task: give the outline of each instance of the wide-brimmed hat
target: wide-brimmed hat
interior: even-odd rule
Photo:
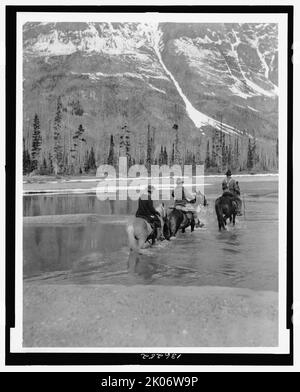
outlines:
[[[179,177],[178,179],[177,177],[176,184],[179,185],[180,185],[184,183],[184,180],[183,179]]]
[[[231,176],[232,172],[231,174],[231,170],[227,170],[225,174],[227,175],[225,176]]]

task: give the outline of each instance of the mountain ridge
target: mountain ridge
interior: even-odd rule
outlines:
[[[84,121],[90,144],[97,144],[108,151],[110,134],[117,136],[125,121],[135,137],[141,139],[136,143],[145,144],[147,128],[149,124],[155,132],[156,152],[162,144],[170,151],[175,134],[172,127],[176,123],[184,133],[180,136],[183,149],[194,149],[195,141],[202,138],[210,140],[215,131],[222,131],[228,136],[255,137],[268,153],[272,142],[272,161],[277,134],[278,99],[276,86],[278,70],[277,59],[277,25],[261,24],[209,24],[147,23],[26,23],[23,32],[24,82],[24,132],[27,148],[30,150],[31,126],[34,113],[39,113],[44,141],[51,145],[50,135],[58,96],[62,96],[63,104],[67,109],[69,100],[79,99],[84,110],[82,116],[69,116],[66,108],[67,127],[75,128]],[[205,154],[206,145],[202,141],[201,156]],[[101,160],[107,159],[107,151]],[[145,134],[141,138],[141,128]],[[244,145],[244,155],[248,148]]]

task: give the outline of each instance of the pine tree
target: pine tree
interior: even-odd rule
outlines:
[[[81,116],[84,114],[84,111],[79,100],[77,99],[78,100],[73,100],[70,104],[70,105],[72,109],[71,113],[72,115]]]
[[[114,165],[115,161],[114,163],[114,140],[113,135],[111,135],[110,140],[109,154],[108,156],[107,163],[110,165]]]
[[[54,141],[53,152],[53,157],[52,161],[55,175],[61,173],[63,166],[63,148],[61,142],[62,144],[62,134],[61,136],[62,130],[62,103],[60,95],[57,100],[57,108],[55,117],[54,122],[54,132],[53,137]]]
[[[28,175],[31,171],[32,164],[31,163],[31,159],[30,155],[28,151],[25,147],[25,140],[23,137],[23,175]]]
[[[250,137],[248,140],[248,144],[247,161],[247,169],[250,170],[253,168],[253,152],[252,145]]]
[[[196,164],[200,164],[202,163],[201,154],[201,143],[202,141],[200,136],[198,143],[197,144],[197,148],[195,158],[195,162]]]
[[[227,165],[228,161],[228,154],[227,156],[228,149],[226,145],[225,138],[225,134],[223,133],[221,133],[221,171],[224,171]]]
[[[129,166],[131,165],[131,148],[130,135],[130,131],[126,122],[123,127],[122,125],[121,131],[120,140],[119,152],[120,150],[120,156],[124,156],[127,157],[127,161]]]
[[[187,152],[185,157],[185,161],[184,164],[188,165],[192,165],[193,161],[193,156],[192,152],[188,151]]]
[[[159,166],[162,166],[164,162],[164,152],[162,144],[161,146],[161,150],[160,150],[158,162]]]
[[[48,172],[49,174],[53,174],[54,170],[52,161],[52,157],[51,153],[49,153],[48,158]]]
[[[229,145],[226,146],[227,162],[227,166],[228,168],[232,167],[233,162],[232,157],[232,150],[231,137],[229,140]]]
[[[174,164],[176,164],[181,165],[182,161],[180,152],[179,147],[179,135],[178,126],[179,125],[175,124],[173,126],[173,130],[174,128],[176,132],[175,134],[174,151]]]
[[[47,163],[46,159],[44,156],[41,167],[40,168],[40,174],[45,175],[49,174]]]
[[[146,166],[148,170],[149,171],[151,167],[152,161],[152,143],[150,131],[150,126],[148,123],[147,136],[147,149],[146,162]]]
[[[163,156],[163,164],[167,165],[168,163],[168,156],[166,148],[166,146],[164,147]]]
[[[279,147],[278,143],[279,141],[277,137],[276,142],[276,157],[278,160],[279,151]]]
[[[206,154],[205,163],[205,169],[211,168],[210,167],[211,165],[210,152],[209,139],[207,142]]]
[[[175,146],[173,142],[172,147],[172,152],[170,162],[170,166],[174,165],[175,155]]]
[[[197,163],[196,157],[195,154],[192,154],[192,166],[195,167]]]
[[[86,143],[86,139],[83,137],[85,130],[82,125],[81,123],[78,128],[75,132],[72,138],[73,142],[72,149],[71,147],[72,168],[72,172],[76,173],[81,172],[82,172],[81,163],[81,157],[82,143]]]
[[[257,148],[256,139],[254,136],[252,143],[252,152],[253,166],[256,167],[259,162],[259,155],[258,157]]]
[[[210,162],[210,166],[214,168],[218,166],[218,141],[219,135],[217,131],[215,130],[214,130],[212,138],[212,149]]]
[[[38,169],[40,156],[42,140],[40,129],[40,123],[39,118],[37,114],[35,114],[33,124],[32,146],[31,153],[32,160],[31,161],[31,167],[32,171],[33,171]]]
[[[235,169],[237,169],[239,167],[240,153],[239,145],[239,141],[238,136],[235,140],[234,149],[233,156],[234,154],[234,162],[233,164]]]
[[[83,165],[85,173],[88,173],[90,169],[89,162],[89,156],[88,149],[85,153],[84,161],[84,165]]]
[[[89,154],[89,170],[93,171],[96,170],[96,163],[94,151],[92,146]]]
[[[125,151],[129,168],[131,165],[131,145],[130,134],[130,130],[128,126],[126,124],[125,133]]]

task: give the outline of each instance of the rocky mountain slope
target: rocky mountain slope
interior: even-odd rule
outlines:
[[[274,160],[274,146],[277,136],[278,97],[277,93],[278,73],[277,24],[181,24],[165,23],[161,24],[121,23],[25,23],[23,30],[24,136],[26,145],[30,150],[33,118],[36,112],[40,119],[44,153],[51,149],[53,127],[58,97],[62,97],[64,116],[64,140],[67,149],[71,147],[71,133],[81,124],[85,127],[87,144],[95,146],[100,162],[107,158],[110,136],[118,137],[125,123],[131,131],[133,155],[144,156],[148,125],[154,134],[156,150],[163,144],[170,151],[175,135],[173,125],[178,125],[181,146],[183,151],[194,150],[196,144],[204,156],[206,148],[206,139],[210,140],[215,130],[220,130],[229,136],[247,139],[253,134],[258,138],[260,147]],[[241,147],[247,150],[246,141]]]

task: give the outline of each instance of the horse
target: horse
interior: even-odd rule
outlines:
[[[230,219],[230,223],[232,222],[234,226],[235,224],[235,220],[237,213],[237,204],[234,200],[232,196],[231,197],[229,196],[223,195],[216,199],[215,204],[215,209],[218,221],[219,231],[223,230],[222,229],[226,230],[227,219]]]
[[[185,229],[190,226],[191,228],[191,232],[193,232],[195,227],[195,222],[193,214],[191,211],[185,212],[181,210],[179,210],[172,206],[172,210],[169,214],[166,225],[167,229],[163,230],[169,234],[165,235],[166,239],[170,239],[171,237],[175,237],[179,229],[181,229],[182,233],[185,233]]]
[[[185,229],[190,226],[191,228],[191,232],[193,232],[195,227],[195,221],[194,216],[192,211],[185,211],[181,209],[177,209],[176,207],[171,207],[171,211],[166,221],[164,228],[164,234],[165,238],[169,240],[171,237],[175,237],[180,228],[182,233],[185,233]],[[203,195],[200,191],[196,193],[196,197],[199,195],[204,206],[208,205],[205,195]],[[196,202],[196,198],[194,202]]]
[[[134,217],[133,221],[127,225],[127,231],[130,249],[132,251],[138,251],[144,247],[147,242],[151,240],[153,246],[156,239],[159,239],[163,237],[163,232],[164,224],[166,217],[166,211],[164,207],[164,204],[160,204],[156,209],[160,214],[159,218],[161,222],[161,228],[157,228],[157,236],[158,237],[154,238],[153,233],[153,229],[149,223],[145,219],[138,217]]]

